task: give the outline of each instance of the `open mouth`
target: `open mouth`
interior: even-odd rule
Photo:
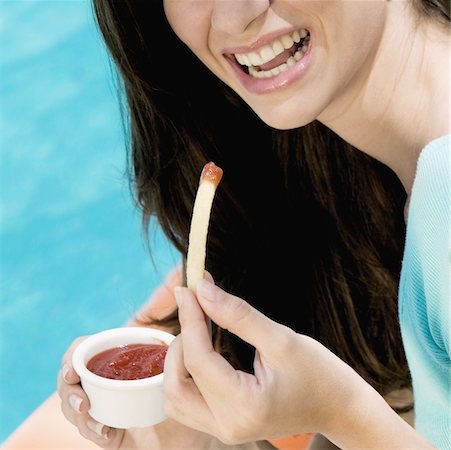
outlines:
[[[301,60],[307,51],[310,40],[310,34],[306,29],[301,29],[289,34],[282,36],[269,45],[265,45],[257,51],[246,53],[238,53],[234,54],[235,60],[246,74],[256,78],[270,78],[278,75],[291,67]]]

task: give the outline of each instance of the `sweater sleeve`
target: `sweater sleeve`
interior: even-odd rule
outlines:
[[[406,240],[400,286],[400,324],[413,384],[417,428],[441,449],[450,449],[451,411],[450,313],[451,232],[450,228],[451,190],[450,135],[431,142],[422,152],[418,161],[417,170],[410,201]]]

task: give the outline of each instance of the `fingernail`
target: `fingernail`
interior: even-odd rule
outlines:
[[[66,383],[68,382],[67,375],[70,369],[70,367],[66,364],[64,364],[62,368],[62,374],[63,378]]]
[[[180,307],[183,300],[183,288],[179,286],[175,287],[173,292],[174,292],[175,299],[178,307]]]
[[[198,295],[208,300],[213,301],[217,301],[222,296],[218,295],[222,291],[217,288],[214,284],[207,280],[203,279],[199,280],[196,286],[196,291]]]
[[[87,426],[90,430],[94,432],[100,437],[105,438],[103,439],[108,439],[108,433],[110,429],[110,428],[96,421],[90,419],[88,420],[87,421]]]
[[[78,413],[82,412],[81,411],[80,409],[83,399],[77,395],[73,394],[68,397],[68,401],[72,409]]]

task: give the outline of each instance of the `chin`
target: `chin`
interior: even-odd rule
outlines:
[[[304,126],[314,121],[316,118],[309,118],[291,114],[286,115],[280,114],[275,114],[274,112],[267,114],[258,114],[261,120],[265,123],[270,127],[279,130],[289,130],[299,128]]]

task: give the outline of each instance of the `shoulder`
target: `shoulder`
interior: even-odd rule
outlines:
[[[405,293],[409,299],[410,311],[416,310],[414,316],[418,318],[422,317],[426,320],[427,328],[434,338],[435,342],[442,341],[444,346],[448,349],[449,331],[449,314],[451,254],[451,136],[445,136],[428,144],[422,151],[418,160],[417,170],[411,194],[401,284],[402,288],[401,293]],[[406,304],[402,301],[401,311]]]
[[[449,227],[451,196],[451,135],[447,135],[434,140],[424,147],[419,156],[415,178],[412,189],[409,208],[409,220],[408,226],[412,227],[420,225],[423,230],[430,228],[433,229],[440,224],[444,228]]]
[[[449,188],[449,183],[451,172],[451,135],[445,135],[430,142],[423,148],[419,156],[415,178],[412,190],[412,195],[426,184],[434,183],[434,179],[440,182],[444,182],[444,185]]]

